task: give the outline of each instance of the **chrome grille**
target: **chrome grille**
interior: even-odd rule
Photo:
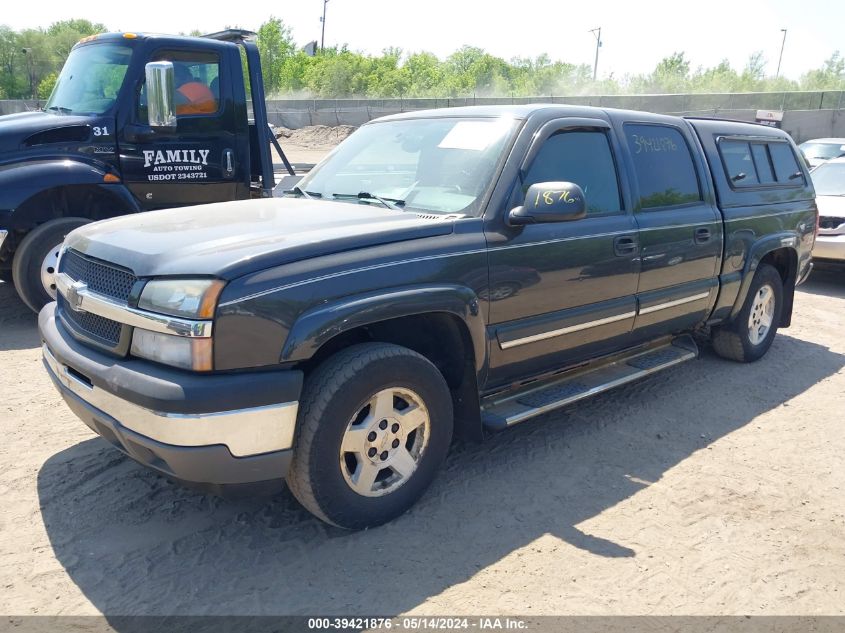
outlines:
[[[126,302],[137,279],[134,274],[129,271],[83,255],[73,250],[67,250],[62,256],[58,270],[76,281],[84,282],[90,290],[120,302]],[[124,326],[122,323],[91,313],[73,310],[60,294],[57,309],[58,314],[75,338],[83,338],[114,353],[123,354],[127,350],[119,349]]]
[[[109,297],[123,301],[129,298],[132,288],[137,279],[131,272],[98,261],[84,256],[72,250],[67,250],[62,257],[60,265],[60,272],[64,272],[75,281],[84,281],[90,290]]]
[[[75,311],[68,306],[63,297],[58,295],[58,307],[59,313],[72,330],[76,330],[81,334],[112,349],[119,344],[123,324],[95,314]]]

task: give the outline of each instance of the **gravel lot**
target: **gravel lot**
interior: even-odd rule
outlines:
[[[442,475],[413,511],[381,528],[353,534],[327,527],[303,511],[285,489],[269,499],[226,500],[184,489],[138,466],[97,438],[64,407],[41,366],[36,319],[17,299],[11,288],[0,282],[0,463],[0,614],[400,614],[845,614],[845,432],[845,273],[816,273],[798,294],[793,327],[779,334],[767,358],[747,366],[722,361],[705,348],[701,359],[497,435],[485,444],[455,446]]]

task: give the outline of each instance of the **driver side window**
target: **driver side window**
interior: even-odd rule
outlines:
[[[622,213],[622,204],[615,164],[607,135],[601,131],[580,131],[559,131],[546,140],[537,154],[522,183],[523,197],[532,184],[544,182],[571,182],[579,185],[584,192],[587,205],[587,216],[611,215]]]
[[[175,113],[177,117],[196,115],[213,115],[218,113],[221,107],[220,76],[219,57],[215,53],[176,51],[161,51],[152,57],[150,61],[171,61],[174,67],[174,99]],[[138,94],[137,105],[138,121],[146,121],[147,115],[146,84],[143,80]]]

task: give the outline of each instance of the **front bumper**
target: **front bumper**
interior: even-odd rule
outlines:
[[[845,261],[845,235],[827,235],[819,234],[816,238],[815,244],[812,253],[813,259],[828,260],[834,260]]]
[[[43,361],[49,375],[72,411],[99,435],[140,463],[178,479],[203,484],[242,484],[284,478],[290,463],[302,376],[302,372],[291,370],[214,375],[200,375],[174,370],[136,359],[115,359],[83,345],[72,338],[57,319],[53,302],[39,314],[39,327],[43,341]]]

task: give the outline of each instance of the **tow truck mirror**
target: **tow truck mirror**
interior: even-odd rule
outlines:
[[[576,184],[569,182],[545,182],[534,184],[529,187],[523,205],[511,210],[508,217],[508,223],[512,226],[519,226],[527,224],[559,222],[577,220],[586,217],[586,204],[583,190]]]
[[[176,118],[174,112],[174,101],[175,89],[173,63],[166,61],[148,62],[145,67],[148,115],[148,125],[153,128],[176,128]]]

